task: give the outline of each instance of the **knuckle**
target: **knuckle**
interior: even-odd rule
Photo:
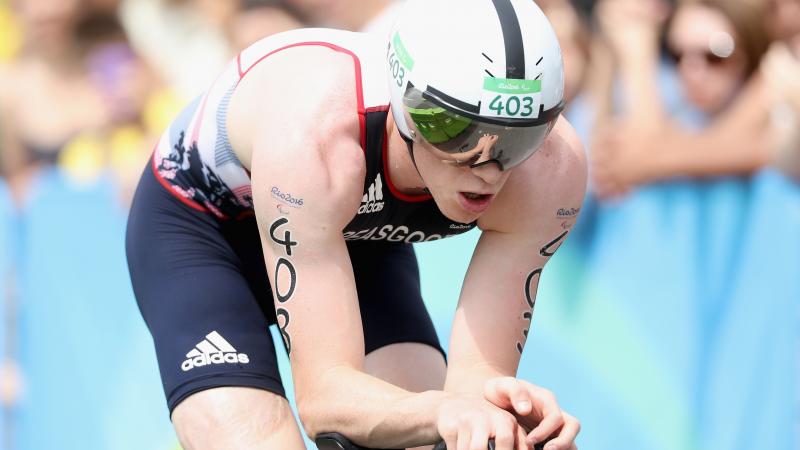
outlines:
[[[540,397],[545,401],[549,403],[556,404],[557,406],[557,400],[556,396],[553,392],[546,389],[543,389],[540,393]]]
[[[516,379],[511,377],[503,377],[498,380],[502,387],[503,387],[510,390],[515,388],[516,387],[517,387]]]
[[[459,428],[459,421],[454,419],[447,419],[440,422],[439,427],[439,431],[442,436],[449,436],[455,434]]]
[[[502,428],[496,431],[495,440],[496,445],[502,448],[509,447],[513,445],[514,441],[514,435],[512,431],[508,429],[502,429]]]

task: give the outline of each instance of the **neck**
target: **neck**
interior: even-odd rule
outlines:
[[[409,154],[407,143],[401,136],[395,124],[391,109],[388,113],[386,129],[387,129],[387,157],[386,166],[394,186],[399,190],[405,194],[414,195],[423,194],[425,186],[424,182],[421,177]]]

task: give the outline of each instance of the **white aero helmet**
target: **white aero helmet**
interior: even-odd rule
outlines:
[[[400,134],[409,142],[424,139],[447,161],[473,166],[496,162],[503,171],[519,164],[535,153],[551,130],[564,106],[563,94],[564,88],[563,62],[557,38],[548,20],[533,0],[408,0],[390,36],[387,55],[392,111]]]

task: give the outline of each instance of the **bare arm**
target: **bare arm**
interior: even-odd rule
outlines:
[[[483,232],[468,270],[456,313],[451,337],[449,366],[445,389],[454,392],[483,392],[487,381],[496,377],[514,377],[532,321],[538,283],[545,264],[564,241],[580,210],[586,189],[586,164],[582,148],[570,126],[562,119],[545,145],[538,153],[514,172],[490,211],[479,220]]]
[[[364,373],[364,341],[354,278],[342,231],[360,206],[365,168],[360,141],[352,59],[325,49],[304,49],[276,55],[269,66],[278,68],[284,63],[295,70],[253,70],[239,87],[231,103],[231,133],[235,143],[252,142],[252,185],[259,228],[274,297],[279,327],[289,349],[299,413],[307,433],[313,437],[322,432],[338,431],[360,445],[379,448],[405,448],[434,443],[439,437],[438,424],[447,411],[483,412],[482,417],[507,415],[508,429],[516,425],[511,416],[480,397],[468,399],[439,391],[412,393]],[[294,206],[283,204],[272,195],[273,188],[300,201]],[[316,70],[296,70],[313,60]],[[259,117],[256,128],[245,126],[251,117]],[[245,124],[243,131],[235,124]]]
[[[457,309],[451,337],[449,366],[446,389],[458,391],[480,391],[483,381],[492,376],[514,376],[529,327],[540,273],[547,261],[562,243],[576,219],[584,198],[586,183],[586,165],[582,147],[565,120],[561,120],[543,148],[513,173],[490,209],[478,222],[483,232],[468,270]]]
[[[704,177],[751,173],[765,166],[771,159],[771,150],[773,146],[768,127],[769,109],[764,83],[760,76],[754,76],[747,84],[732,106],[703,131],[695,133],[688,131],[668,122],[664,122],[664,129],[655,135],[651,172],[647,176],[653,181],[680,176]]]

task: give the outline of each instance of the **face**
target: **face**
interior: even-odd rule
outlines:
[[[771,0],[770,5],[768,18],[769,30],[772,30],[774,39],[787,40],[800,35],[800,0]]]
[[[736,34],[731,24],[721,12],[701,5],[684,5],[677,10],[668,34],[668,45],[675,56],[683,88],[690,102],[705,113],[712,115],[719,113],[739,91],[746,78],[747,62],[743,53],[736,45]]]
[[[451,220],[462,223],[470,223],[476,220],[487,210],[510,176],[510,170],[502,171],[496,163],[479,164],[488,160],[497,139],[487,136],[480,143],[480,156],[473,162],[474,166],[458,165],[452,159],[421,139],[414,143],[414,156],[421,176],[442,213]]]
[[[55,2],[47,0],[16,0],[15,6],[21,20],[30,38],[36,40],[63,39],[64,35],[72,32],[73,28],[79,17],[80,13],[78,0],[60,0]]]
[[[545,2],[540,5],[554,28],[560,45],[564,62],[565,80],[565,99],[570,102],[579,92],[588,66],[587,54],[580,39],[583,25],[580,18],[571,3],[566,0],[554,0]]]

